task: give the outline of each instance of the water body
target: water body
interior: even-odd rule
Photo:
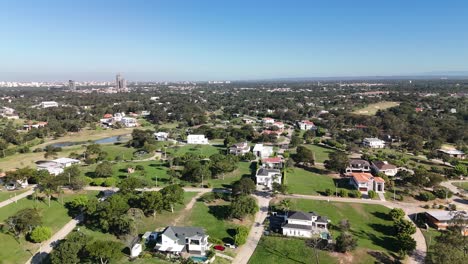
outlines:
[[[116,136],[108,137],[92,141],[71,142],[70,141],[66,142],[60,142],[52,144],[51,145],[51,146],[56,147],[65,147],[77,145],[90,144],[88,143],[102,144],[117,143],[117,142],[121,143],[126,142],[129,140],[129,135],[118,135],[120,136]]]

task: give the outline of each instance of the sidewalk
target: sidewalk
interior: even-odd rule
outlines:
[[[26,197],[33,194],[34,192],[35,185],[33,185],[30,190],[27,191],[9,199],[2,202],[0,202],[0,208],[4,207],[8,205]]]

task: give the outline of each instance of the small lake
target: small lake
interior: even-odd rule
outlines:
[[[102,144],[117,143],[117,142],[121,143],[126,142],[130,139],[129,134],[127,135],[123,135],[108,137],[92,141],[70,142],[72,141],[65,142],[61,142],[55,143],[50,146],[57,147],[67,147],[77,145],[90,144],[88,143]]]

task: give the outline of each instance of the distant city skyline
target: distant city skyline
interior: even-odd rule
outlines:
[[[115,73],[122,73],[127,81],[166,81],[251,80],[285,78],[423,75],[441,71],[453,76],[458,72],[465,76],[468,69],[468,36],[465,32],[468,25],[468,2],[455,0],[441,1],[373,1],[369,0],[294,1],[224,1],[204,0],[198,1],[86,0],[77,2],[59,1],[6,0],[0,2],[0,32],[3,40],[0,44],[0,81],[115,81]]]

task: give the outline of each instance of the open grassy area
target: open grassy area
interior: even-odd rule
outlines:
[[[175,157],[180,156],[182,156],[188,152],[200,155],[207,157],[211,156],[211,155],[219,153],[220,150],[225,152],[225,150],[224,146],[220,145],[185,145],[183,146],[177,146],[170,148],[167,149],[167,153]]]
[[[287,176],[285,181],[289,188],[290,193],[298,194],[302,194],[317,195],[321,193],[325,192],[326,189],[330,189],[335,193],[336,183],[338,187],[338,191],[342,188],[349,188],[348,184],[349,180],[348,179],[334,178],[326,175],[322,175],[300,168],[288,168],[285,174]]]
[[[50,207],[48,207],[47,201],[36,201],[25,198],[18,201],[18,203],[14,203],[0,209],[0,222],[4,222],[9,217],[13,215],[17,212],[22,209],[35,207],[41,210],[43,225],[51,228],[53,233],[57,232],[62,227],[72,218],[67,214],[68,210],[62,205],[60,201],[53,200]],[[24,263],[39,248],[39,244],[30,243],[23,238],[17,240],[11,235],[4,232],[0,232],[0,239],[2,247],[0,254],[1,263],[7,264],[8,263]],[[66,194],[64,197],[64,202],[70,201],[78,194]],[[93,196],[97,195],[97,192],[88,192],[86,195]]]
[[[430,229],[426,230],[423,228],[421,228],[421,230],[425,239],[428,251],[430,247],[436,243],[436,237],[440,235],[440,231],[437,230],[433,228],[428,228]]]
[[[291,238],[275,237],[263,236],[260,241],[254,253],[248,263],[251,264],[263,264],[282,263],[286,264],[309,263],[315,263],[315,257],[313,249],[305,245],[305,240],[296,238]],[[338,263],[337,259],[329,255],[329,253],[319,250],[319,263],[328,263],[326,264]]]
[[[401,103],[397,102],[394,102],[382,101],[382,102],[371,104],[370,104],[363,108],[355,110],[353,113],[361,115],[367,115],[371,116],[376,114],[378,110],[382,110],[397,106]]]
[[[214,189],[215,188],[228,187],[234,182],[241,179],[243,177],[248,177],[252,175],[251,168],[250,169],[251,163],[249,162],[239,162],[238,164],[238,168],[234,171],[230,173],[225,173],[224,177],[220,175],[218,179],[212,179],[208,180],[208,181]]]
[[[468,191],[468,182],[456,182],[452,184],[460,188],[466,190],[464,191]]]
[[[311,144],[304,145],[313,151],[315,155],[315,162],[322,163],[324,163],[325,160],[328,160],[328,155],[336,150],[333,150],[333,149],[320,146]]]
[[[0,202],[10,199],[15,197],[15,195],[18,195],[27,191],[28,189],[17,190],[13,191],[9,191],[4,189],[0,189]]]

